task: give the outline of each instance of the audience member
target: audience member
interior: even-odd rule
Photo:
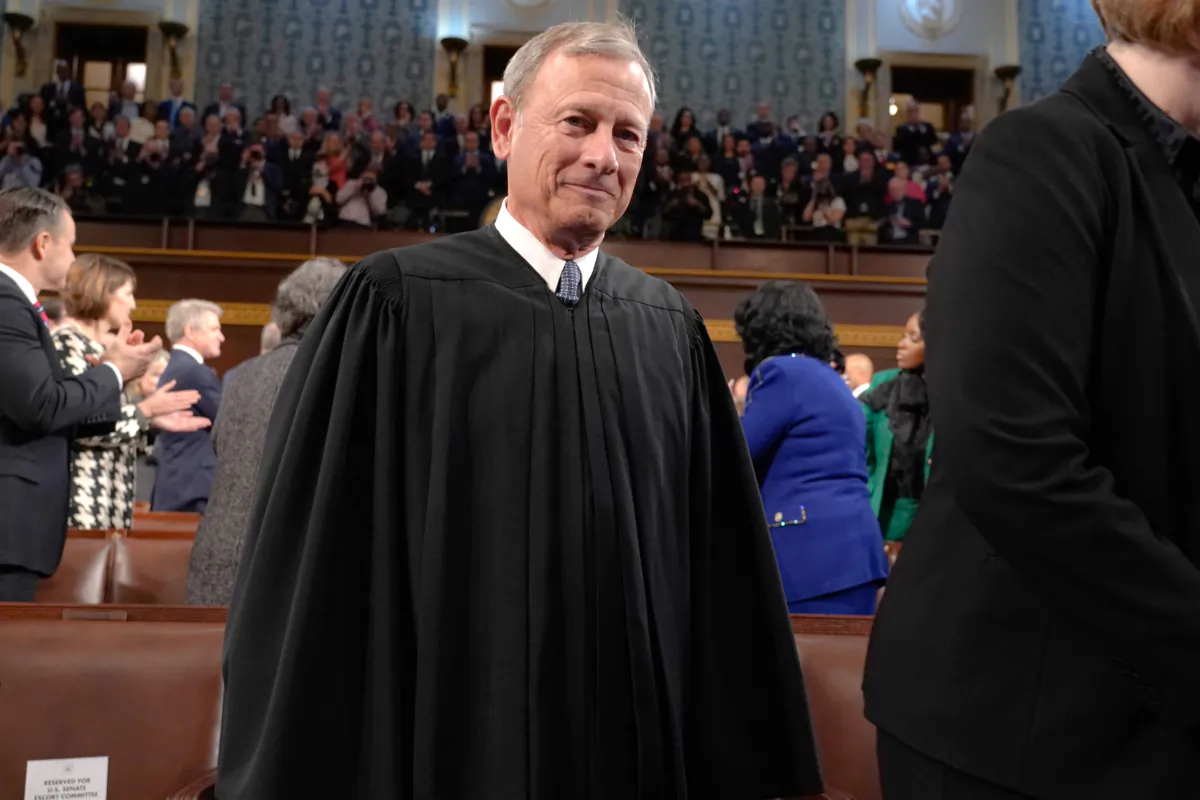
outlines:
[[[43,167],[41,160],[31,153],[28,143],[17,132],[14,125],[14,134],[7,143],[4,157],[0,159],[0,189],[6,190],[17,188],[37,188],[41,182]],[[24,119],[18,116],[18,120]]]
[[[111,430],[120,415],[122,387],[142,375],[162,344],[157,338],[147,342],[126,323],[118,330],[98,363],[76,376],[63,376],[49,329],[49,322],[38,301],[39,292],[62,289],[74,258],[75,224],[63,200],[34,187],[0,191],[0,495],[9,499],[0,518],[0,602],[33,602],[39,579],[54,574],[62,557],[69,504],[71,440]]]
[[[955,178],[950,157],[947,153],[941,153],[938,158],[938,165],[927,181],[926,191],[929,203],[928,214],[928,224],[930,228],[940,229],[944,226],[953,195]]]
[[[758,479],[790,613],[871,615],[875,610],[877,591],[887,578],[887,562],[868,488],[868,471],[863,443],[866,432],[863,413],[832,364],[836,343],[833,328],[820,301],[810,288],[796,281],[771,281],[740,302],[733,318],[746,355],[745,370],[751,380],[741,420]]]
[[[676,173],[675,187],[668,199],[663,210],[663,220],[667,227],[668,237],[671,241],[692,242],[700,242],[703,238],[703,226],[712,214],[710,202],[706,194],[692,183],[693,174],[690,170]],[[690,141],[699,142],[698,138]]]
[[[874,365],[870,357],[863,353],[853,353],[846,357],[845,377],[854,397],[858,398],[868,390],[874,375]]]
[[[273,97],[270,104],[269,112],[275,115],[280,132],[286,137],[290,137],[295,132],[300,129],[298,120],[292,113],[291,104],[286,95],[279,94]]]
[[[721,175],[713,171],[710,158],[705,154],[699,158],[696,172],[692,176],[692,183],[708,197],[711,213],[702,226],[702,234],[705,239],[714,240],[720,238],[723,224],[723,205],[726,194],[724,181]]]
[[[254,497],[255,484],[274,401],[304,333],[314,316],[321,308],[346,270],[343,263],[327,259],[316,259],[304,263],[280,283],[272,312],[278,344],[244,363],[227,374],[224,392],[211,437],[216,463],[209,502],[195,538],[188,571],[187,603],[222,607],[230,603]]]
[[[800,221],[813,227],[812,238],[829,241],[840,241],[844,238],[841,231],[846,212],[846,204],[843,198],[838,195],[830,178],[827,177],[816,181],[813,185],[809,199],[801,214]]]
[[[179,78],[171,78],[169,85],[169,94],[167,98],[159,103],[157,110],[157,119],[166,122],[172,131],[179,126],[179,116],[185,108],[191,110],[194,118],[197,109],[194,103],[186,99],[184,95],[184,81]]]
[[[52,335],[60,326],[71,321],[65,312],[62,300],[59,296],[49,296],[41,301],[44,315],[45,314],[49,331]]]
[[[804,182],[799,176],[799,165],[795,158],[788,157],[781,163],[779,180],[771,187],[775,198],[780,208],[782,224],[786,226],[797,225],[800,221],[805,196],[809,191]]]
[[[740,199],[735,211],[735,218],[742,236],[746,238],[767,239],[778,239],[781,235],[781,212],[778,202],[766,194],[766,177],[756,174],[750,180],[748,194]]]
[[[442,201],[446,193],[450,167],[445,156],[438,145],[437,135],[431,131],[425,131],[422,136],[419,149],[415,156],[411,157],[407,172],[409,181],[406,204],[411,212],[408,221],[409,227],[425,229],[430,226],[430,214]]]
[[[132,80],[125,80],[122,85],[119,94],[113,96],[109,104],[108,115],[109,119],[114,120],[123,117],[131,123],[142,115],[142,104],[135,99],[139,89]]]
[[[859,167],[859,160],[860,142],[852,138],[848,138],[843,141],[843,145],[840,157],[835,163],[840,172],[848,174],[856,171]]]
[[[170,360],[160,379],[162,384],[173,384],[179,391],[192,390],[199,392],[200,400],[191,407],[196,417],[215,421],[221,398],[221,387],[216,375],[204,360],[219,357],[224,339],[219,321],[223,310],[212,302],[185,298],[171,306],[166,318],[166,333],[173,346]],[[203,513],[207,504],[215,459],[208,429],[184,432],[164,432],[159,438],[158,466],[151,506],[154,511],[185,511]]]
[[[337,192],[336,199],[338,206],[338,217],[340,221],[364,227],[373,227],[374,223],[386,214],[388,197],[386,191],[378,184],[378,174],[369,168],[349,179]]]
[[[842,192],[847,208],[847,216],[853,218],[864,218],[875,222],[886,216],[886,208],[884,202],[887,178],[878,167],[874,152],[862,152],[859,157],[859,169],[846,175],[843,184]]]
[[[332,106],[331,94],[328,89],[323,87],[318,89],[314,106],[317,113],[317,120],[326,132],[338,132],[342,126],[342,111]]]
[[[455,160],[450,179],[450,205],[469,212],[473,227],[489,201],[489,194],[495,181],[495,169],[494,160],[490,154],[481,149],[479,135],[474,132],[469,132],[464,135],[464,150]]]
[[[907,182],[898,177],[893,177],[888,184],[889,195],[886,212],[886,218],[880,223],[879,242],[885,244],[899,244],[910,245],[919,243],[919,232],[924,220],[924,205],[907,195]]]
[[[96,102],[91,106],[86,128],[87,137],[99,143],[106,150],[108,144],[116,138],[114,123],[108,119],[108,110],[101,102]]]
[[[843,138],[840,131],[840,121],[837,115],[832,112],[827,112],[821,118],[818,125],[817,139],[820,151],[828,154],[832,157],[836,157],[844,152]]]
[[[134,404],[126,392],[115,424],[109,432],[76,438],[72,450],[68,527],[92,530],[129,529],[132,525],[136,490],[137,458],[148,447],[150,426],[178,432],[196,431],[210,426],[207,419],[193,416],[188,409],[200,399],[198,391],[172,391],[173,385],[165,383]],[[114,333],[131,322],[136,282],[132,268],[109,256],[88,254],[77,259],[69,269],[61,298],[73,322],[58,328],[51,336],[65,377],[86,376],[92,362],[102,357]]]
[[[704,140],[708,151],[715,156],[723,151],[726,138],[731,136],[734,142],[743,134],[731,125],[731,112],[727,109],[722,109],[717,112],[717,123]],[[732,148],[729,152],[733,152]]]
[[[920,106],[917,100],[911,99],[905,103],[906,121],[897,127],[894,139],[893,148],[902,160],[912,164],[918,161],[918,151],[923,147],[931,150],[940,143],[937,134],[932,124],[922,121],[920,115]]]
[[[252,144],[244,151],[242,163],[233,183],[234,200],[232,217],[241,221],[259,222],[276,220],[282,186],[282,174],[278,166],[267,161],[262,144]]]
[[[893,169],[893,176],[903,181],[906,187],[906,195],[924,205],[927,201],[926,191],[919,181],[914,179],[909,164],[903,161],[895,162]]]
[[[55,62],[55,80],[43,84],[40,90],[40,96],[45,105],[52,128],[52,135],[57,136],[61,128],[66,124],[70,111],[75,108],[82,109],[86,106],[86,97],[84,87],[72,79],[69,62],[61,59]]]
[[[959,119],[958,130],[949,136],[946,143],[945,151],[949,156],[955,176],[960,172],[975,141],[974,122],[974,113],[968,108],[963,111]]]
[[[105,203],[103,197],[86,184],[83,169],[79,163],[71,163],[64,168],[61,181],[55,193],[68,205],[73,215],[99,215],[105,212]]]
[[[696,126],[694,112],[689,107],[683,107],[677,113],[670,131],[672,146],[676,152],[681,153],[695,152],[697,157],[703,146],[703,136]],[[695,140],[697,149],[693,151],[688,150],[688,144],[691,140]],[[694,160],[688,171],[694,171]]]
[[[235,102],[232,84],[223,81],[219,87],[217,101],[208,105],[200,116],[202,120],[206,120],[210,116],[214,116],[223,121],[231,110],[235,110],[239,112],[241,119],[240,125],[244,125],[248,118],[244,105]]]
[[[929,475],[933,448],[933,433],[924,374],[925,357],[924,312],[910,317],[898,346],[897,361],[899,368],[876,373],[867,391],[860,396],[866,418],[866,450],[870,476],[871,502],[886,540],[902,541],[914,517]]]

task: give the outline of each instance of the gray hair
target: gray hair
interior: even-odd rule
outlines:
[[[327,258],[316,258],[305,262],[284,279],[278,287],[272,316],[279,329],[281,338],[285,339],[302,333],[321,308],[347,269],[346,265],[339,260]]]
[[[206,313],[214,313],[219,319],[223,314],[223,309],[218,305],[209,301],[197,299],[184,299],[172,305],[168,311],[165,324],[166,335],[172,343],[176,343],[184,338],[186,327],[198,325]]]
[[[40,233],[49,232],[56,240],[60,233],[64,214],[71,214],[68,205],[57,195],[35,188],[11,188],[0,192],[0,254],[14,255],[28,248]]]
[[[553,26],[526,42],[509,61],[503,76],[504,91],[511,101],[515,110],[519,112],[526,91],[548,58],[559,51],[569,56],[598,56],[637,63],[644,70],[649,87],[652,110],[657,103],[656,78],[652,67],[640,48],[633,23],[623,19],[615,23],[587,22],[571,22]]]
[[[276,348],[280,343],[281,337],[278,325],[273,321],[262,327],[260,338],[260,349],[263,353],[268,352]]]

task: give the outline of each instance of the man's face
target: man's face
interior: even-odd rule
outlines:
[[[82,188],[84,181],[84,177],[82,171],[78,169],[71,169],[66,173],[67,183],[68,186],[73,189],[77,189]]]
[[[754,197],[760,197],[765,193],[766,185],[766,179],[762,176],[755,176],[750,183],[750,194]]]
[[[231,84],[227,83],[222,83],[219,88],[219,100],[224,103],[232,102],[233,98],[233,89]]]
[[[717,117],[718,125],[723,127],[729,125],[731,115],[729,111],[725,109],[722,109],[718,112]]]
[[[304,127],[311,128],[315,126],[317,122],[317,113],[315,109],[309,108],[302,113],[302,118]]]
[[[918,123],[920,120],[920,109],[918,105],[913,103],[906,104],[906,118],[909,123]]]
[[[519,113],[505,100],[498,100],[492,111],[497,157],[509,161],[509,200],[526,224],[552,240],[560,236],[575,242],[599,237],[621,217],[629,205],[644,154],[652,102],[646,74],[638,64],[596,56],[568,56],[560,52],[550,56],[529,86]]]
[[[827,177],[831,171],[832,165],[832,158],[826,153],[822,153],[817,157],[814,172],[817,177]]]
[[[69,119],[69,123],[72,128],[82,128],[84,121],[83,113],[81,109],[75,108],[70,112]]]
[[[316,101],[319,107],[328,107],[330,103],[330,92],[326,89],[318,89],[316,96]]]
[[[473,132],[467,132],[464,137],[464,149],[468,152],[474,151],[479,149],[479,138],[477,133]]]
[[[758,105],[757,110],[758,118],[764,121],[770,119],[770,108],[768,104],[763,103]]]
[[[240,113],[236,110],[231,110],[225,115],[224,122],[227,129],[231,131],[237,131],[240,127]]]
[[[221,129],[221,122],[215,115],[211,115],[206,119],[205,126],[206,133],[210,135],[215,135],[220,133]]]
[[[183,81],[180,79],[172,78],[169,83],[171,95],[174,97],[182,97],[183,93]]]
[[[939,169],[943,172],[948,173],[952,171],[952,163],[950,157],[942,153],[938,158],[937,164]]]
[[[124,99],[130,101],[134,100],[136,93],[136,85],[131,81],[126,81],[122,86],[122,95]]]
[[[419,116],[419,126],[422,131],[429,131],[433,129],[433,116],[428,112],[422,112]]]
[[[183,108],[178,115],[178,122],[181,127],[185,129],[190,129],[193,127],[195,120],[195,116],[190,108]]]
[[[805,153],[811,155],[816,153],[818,148],[817,140],[813,137],[806,137],[803,143],[803,148]]]
[[[900,178],[892,178],[888,184],[888,191],[890,199],[894,202],[900,202],[905,198],[907,190],[906,182]]]
[[[289,141],[289,148],[297,150],[302,149],[304,142],[304,137],[302,133],[298,131],[293,131],[289,136],[288,143]]]
[[[875,164],[875,159],[869,154],[864,153],[859,156],[859,170],[862,175],[867,176],[872,174]]]
[[[655,166],[665,166],[669,164],[670,154],[668,150],[662,148],[655,150]]]
[[[454,125],[455,123],[455,129],[457,134],[465,134],[468,129],[468,121],[466,117],[460,116],[455,118]]]
[[[793,181],[795,179],[797,172],[797,164],[789,162],[782,165],[781,170],[781,176],[784,181],[789,182]]]
[[[169,138],[170,132],[168,123],[164,121],[158,121],[155,125],[155,137],[164,140]]]
[[[73,250],[76,234],[75,224],[70,213],[63,212],[57,226],[36,236],[33,243],[34,255],[38,257],[43,289],[62,290],[70,267],[76,258]]]
[[[971,132],[973,129],[973,118],[968,115],[963,115],[960,119],[959,127],[961,132]]]
[[[750,142],[745,139],[738,141],[736,154],[740,157],[743,157],[751,155],[752,149]]]
[[[691,187],[692,183],[692,173],[687,171],[681,171],[676,176],[677,185],[679,189],[687,189]]]
[[[663,129],[663,116],[659,113],[654,113],[651,117],[649,125],[649,131],[653,133],[661,133]]]
[[[445,94],[438,94],[435,100],[436,107],[439,113],[444,113],[448,107],[449,101],[449,97]]]
[[[64,82],[70,79],[70,67],[66,62],[60,61],[56,65],[56,75],[59,80]]]
[[[437,142],[436,135],[430,132],[426,132],[422,137],[421,142],[421,149],[427,151],[432,151],[436,150]]]
[[[121,116],[123,117],[118,117],[115,123],[115,131],[118,138],[124,138],[129,135],[130,125],[128,118]]]
[[[221,353],[221,346],[224,341],[220,320],[213,311],[205,311],[196,324],[185,327],[185,337],[193,348],[205,359],[210,359],[219,357]]]

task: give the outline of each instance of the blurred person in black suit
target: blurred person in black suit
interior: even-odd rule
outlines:
[[[342,126],[343,116],[341,111],[333,106],[330,90],[324,87],[317,89],[315,106],[319,123],[326,132],[339,132]]]
[[[976,140],[976,134],[974,130],[974,114],[967,108],[961,113],[958,129],[948,137],[946,144],[945,151],[949,156],[955,175],[959,173]]]
[[[743,196],[738,202],[733,215],[743,238],[767,239],[776,240],[781,238],[781,213],[778,201],[766,195],[767,181],[763,175],[754,175],[750,181],[748,194]]]
[[[923,147],[932,150],[939,142],[937,133],[932,124],[921,120],[919,102],[910,98],[905,105],[906,121],[898,126],[894,137],[893,146],[894,151],[899,154],[900,160],[913,164],[918,162],[919,150]]]
[[[166,121],[172,131],[178,127],[180,114],[186,108],[192,109],[193,115],[197,112],[195,104],[184,97],[184,84],[181,78],[171,78],[169,86],[169,97],[158,104],[157,119]]]
[[[51,136],[57,136],[66,125],[70,110],[74,108],[83,108],[87,105],[84,87],[71,78],[70,66],[64,59],[55,62],[55,80],[43,84],[39,94],[44,102],[51,128]]]
[[[277,152],[273,162],[280,172],[280,193],[278,215],[279,219],[295,221],[303,217],[308,200],[308,187],[311,181],[313,162],[313,154],[304,147],[304,135],[298,130],[288,136],[288,147],[281,152]]]
[[[717,113],[717,125],[705,136],[705,145],[711,155],[715,156],[721,152],[726,136],[733,136],[735,140],[742,135],[741,131],[735,128],[731,123],[731,114],[728,109],[720,109]]]
[[[888,183],[888,200],[886,208],[886,218],[880,223],[879,244],[892,244],[913,245],[919,243],[919,232],[925,220],[925,209],[922,203],[908,194],[907,181],[899,177],[893,177]]]
[[[868,151],[859,154],[859,169],[846,175],[842,184],[841,195],[846,201],[848,218],[867,218],[878,221],[887,215],[884,200],[888,177],[884,170],[878,166],[874,153]]]
[[[426,131],[422,136],[420,147],[416,155],[410,157],[407,173],[408,187],[406,193],[406,204],[411,212],[407,222],[410,228],[428,228],[430,223],[430,212],[444,200],[451,165],[439,146],[437,135],[431,131]]]
[[[244,151],[252,139],[251,134],[242,127],[242,117],[239,111],[234,109],[227,112],[223,120],[224,125],[220,137],[218,151],[218,162],[219,168],[231,174],[240,168]]]
[[[930,228],[939,229],[943,227],[948,214],[954,190],[955,177],[950,156],[945,153],[938,155],[938,161],[926,184],[926,193],[928,200],[928,224]]]
[[[478,134],[469,131],[465,136],[465,150],[455,159],[450,179],[451,187],[450,193],[451,205],[467,211],[470,215],[470,225],[474,228],[476,222],[490,198],[490,191],[495,179],[495,165],[493,157],[481,149]]]
[[[75,377],[65,378],[50,336],[49,321],[37,299],[41,291],[61,289],[74,256],[75,224],[64,202],[51,194],[35,188],[0,191],[0,508],[0,602],[32,602],[40,579],[54,574],[61,559],[66,534],[70,476],[70,444],[77,436],[105,432],[119,418],[123,385],[140,376],[162,346],[158,337],[147,343],[125,323],[110,343],[100,363]]]
[[[663,220],[670,240],[681,242],[699,242],[703,240],[703,225],[711,217],[712,209],[708,195],[693,184],[691,171],[676,172],[675,188],[668,198],[663,211]]]
[[[809,191],[804,182],[799,176],[799,166],[796,159],[789,157],[782,162],[780,169],[780,179],[769,187],[770,193],[776,200],[780,208],[782,225],[792,225],[798,222],[805,198]]]
[[[80,164],[90,171],[95,169],[98,164],[101,149],[98,141],[87,136],[85,125],[84,113],[81,108],[73,108],[69,113],[67,122],[60,130],[55,141],[55,152],[54,161],[56,169],[60,172],[71,164]]]
[[[276,220],[282,184],[282,173],[277,165],[267,161],[263,145],[255,143],[251,145],[244,151],[241,166],[233,183],[232,203],[230,216],[240,221],[262,222]]]
[[[114,94],[110,99],[108,115],[110,120],[115,123],[118,118],[123,117],[131,122],[141,117],[143,104],[136,100],[137,86],[132,80],[125,80],[118,94]]]
[[[245,125],[248,118],[244,105],[235,102],[233,86],[228,82],[220,83],[218,100],[206,106],[199,118],[206,121],[209,116],[215,116],[220,120],[224,121],[230,110],[237,110],[241,116],[241,125]]]
[[[67,203],[73,215],[99,215],[105,213],[105,205],[103,197],[91,187],[87,185],[84,170],[80,163],[71,163],[64,168],[57,187],[56,194]]]
[[[876,724],[883,795],[889,799],[1110,800],[1195,797],[1200,740],[1200,420],[1190,400],[1200,395],[1200,186],[1200,5],[1191,0],[1095,0],[1110,43],[1092,52],[1056,94],[1002,114],[980,135],[955,188],[954,207],[929,268],[927,344],[928,402],[937,434],[931,476],[874,624],[865,674],[866,715]]]

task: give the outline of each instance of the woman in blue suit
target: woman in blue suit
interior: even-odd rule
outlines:
[[[879,526],[872,509],[864,447],[865,421],[858,401],[830,364],[836,347],[834,332],[819,299],[809,287],[794,281],[769,281],[738,305],[734,320],[743,343],[750,382],[743,418],[744,430],[756,470],[790,612],[795,613],[873,615],[878,588],[887,578],[887,562]]]

